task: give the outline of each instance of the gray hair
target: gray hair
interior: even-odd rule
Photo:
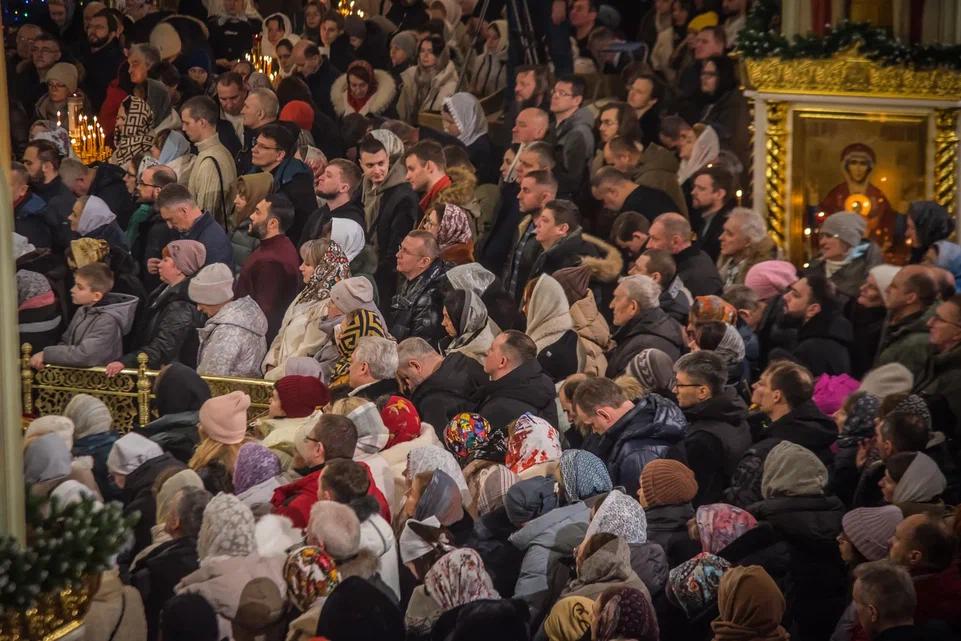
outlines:
[[[161,60],[161,54],[159,49],[147,43],[139,43],[131,45],[129,52],[128,58],[133,55],[136,54],[143,58],[148,69],[159,63]]]
[[[257,98],[263,112],[265,119],[276,119],[279,113],[280,108],[278,99],[276,95],[272,90],[264,88],[252,89],[249,95],[254,96]]]
[[[736,207],[731,210],[728,218],[732,220],[737,218],[737,226],[750,243],[757,243],[764,239],[767,235],[767,225],[763,218],[756,212],[750,209],[742,207]]]
[[[854,575],[860,583],[861,599],[865,604],[875,607],[881,623],[899,623],[913,620],[917,601],[914,585],[909,573],[903,568],[888,560],[861,563],[854,571]]]
[[[201,528],[204,510],[212,497],[208,491],[195,487],[185,487],[176,493],[176,513],[179,521],[181,534],[185,537],[198,537]]]
[[[632,300],[638,303],[641,310],[653,309],[659,306],[659,298],[661,293],[661,289],[660,285],[648,276],[638,274],[623,278],[618,285],[623,286],[628,297]]]
[[[367,336],[359,338],[351,358],[358,362],[362,362],[367,364],[372,377],[378,380],[394,379],[398,366],[398,351],[396,342],[382,337],[372,336]]]
[[[410,360],[418,360],[426,356],[432,355],[439,356],[438,352],[425,340],[419,337],[412,337],[404,340],[397,344],[397,355],[399,366]]]
[[[692,235],[692,229],[689,220],[679,213],[673,212],[669,212],[660,215],[653,221],[662,225],[669,236],[680,236],[684,242],[689,242]]]
[[[701,350],[683,355],[675,362],[674,369],[676,373],[683,372],[691,378],[695,383],[708,386],[711,390],[712,396],[716,396],[722,392],[727,380],[727,370],[724,360],[717,354],[712,351]]]
[[[69,185],[79,178],[87,174],[89,168],[78,160],[73,158],[65,158],[60,162],[59,175],[63,182]]]

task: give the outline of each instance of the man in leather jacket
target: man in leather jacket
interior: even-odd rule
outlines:
[[[397,293],[391,301],[388,320],[391,335],[398,341],[411,337],[421,337],[436,346],[441,337],[447,335],[441,324],[441,288],[447,268],[440,258],[440,250],[433,235],[426,231],[414,230],[404,238],[397,253],[397,273],[403,277]]]

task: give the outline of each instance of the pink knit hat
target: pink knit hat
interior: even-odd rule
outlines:
[[[226,445],[239,444],[244,440],[247,427],[247,410],[251,402],[248,395],[240,391],[235,391],[228,394],[211,398],[202,405],[199,414],[200,431],[212,440]]]
[[[843,531],[855,548],[869,561],[881,560],[888,556],[889,542],[893,536],[897,526],[904,518],[900,509],[892,504],[880,507],[858,508],[846,513],[842,519]]]
[[[859,382],[846,374],[834,375],[822,374],[815,383],[812,399],[820,411],[829,417],[842,407],[848,396],[858,390]]]
[[[745,278],[745,285],[754,291],[761,300],[767,300],[785,292],[788,286],[799,279],[794,265],[786,261],[774,260],[759,262],[749,270]]]

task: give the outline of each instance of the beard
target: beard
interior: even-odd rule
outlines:
[[[799,329],[804,323],[804,318],[803,314],[792,313],[785,310],[778,322],[781,327],[789,329]]]
[[[247,233],[251,237],[259,240],[263,239],[266,233],[266,225],[264,224],[256,225],[252,224],[248,229]]]
[[[339,195],[339,191],[327,192],[316,191],[316,194],[325,200],[331,200],[335,198]]]
[[[98,49],[106,45],[109,41],[109,36],[102,38],[92,38],[88,37],[88,43],[91,48]]]

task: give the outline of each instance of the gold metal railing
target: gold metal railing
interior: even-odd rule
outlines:
[[[33,370],[30,365],[32,346],[25,342],[21,348],[21,383],[23,416],[61,414],[73,396],[84,392],[101,400],[110,408],[116,430],[125,432],[136,425],[142,427],[152,420],[151,401],[154,397],[153,384],[160,371],[147,369],[147,355],[142,353],[138,355],[138,368],[122,370],[117,376],[108,378],[103,367],[85,368],[74,368],[49,365],[40,370]],[[269,406],[274,382],[259,379],[201,376],[210,388],[212,397],[239,390],[251,396],[251,404],[248,410],[248,420],[264,413]]]

